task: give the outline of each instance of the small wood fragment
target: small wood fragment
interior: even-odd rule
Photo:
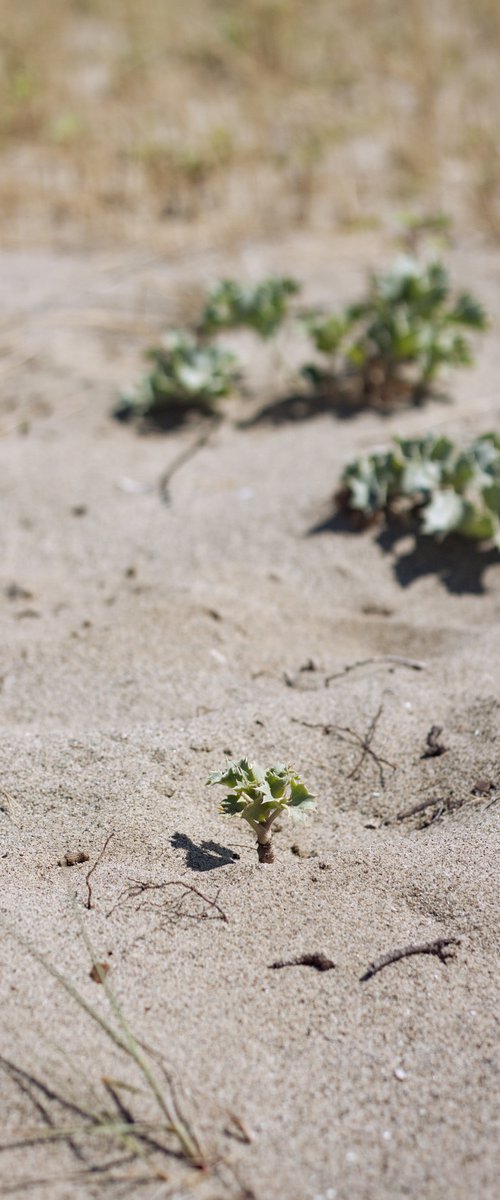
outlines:
[[[385,967],[402,959],[416,955],[434,955],[445,965],[449,959],[454,957],[454,947],[460,945],[460,940],[455,938],[439,938],[432,942],[415,945],[410,945],[401,949],[397,949],[383,956],[371,963],[365,972],[360,978],[361,983],[367,981]]]
[[[62,858],[58,860],[58,866],[66,866],[70,867],[76,865],[89,861],[89,854],[82,850],[66,852]]]
[[[396,815],[396,820],[401,821],[412,817],[424,811],[429,807],[433,805],[443,804],[442,798],[428,798],[425,800],[420,802],[401,812]]]
[[[334,968],[336,964],[322,953],[313,953],[311,954],[305,954],[292,959],[284,961],[280,960],[270,964],[271,969],[281,969],[285,967],[303,965],[314,968],[319,971],[323,972]]]
[[[105,962],[94,963],[89,973],[89,976],[92,981],[99,984],[103,984],[103,978],[109,973],[110,967],[109,963]]]
[[[426,736],[426,746],[424,751],[421,756],[422,759],[426,759],[439,756],[447,752],[447,748],[439,739],[443,731],[441,726],[436,725],[432,725]]]
[[[481,778],[476,781],[471,790],[471,794],[476,796],[485,797],[495,790],[495,785],[491,779]]]

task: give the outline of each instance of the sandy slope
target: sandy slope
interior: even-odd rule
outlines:
[[[470,245],[454,252],[453,272],[489,303],[495,320],[474,372],[454,381],[454,406],[436,403],[387,423],[374,416],[239,429],[228,422],[173,480],[171,505],[159,502],[157,478],[192,435],[142,437],[108,420],[115,389],[136,373],[141,349],[173,315],[179,294],[239,265],[208,256],[183,263],[96,258],[3,255],[0,303],[1,392],[0,487],[2,510],[0,697],[2,719],[1,910],[7,924],[31,939],[92,1003],[107,1004],[92,981],[79,920],[111,969],[109,979],[137,1035],[165,1055],[217,1169],[202,1179],[173,1158],[167,1183],[139,1184],[140,1160],[113,1169],[117,1180],[74,1174],[125,1153],[90,1139],[0,1154],[5,1195],[38,1178],[28,1195],[53,1198],[115,1195],[233,1197],[279,1200],[488,1199],[494,1195],[494,1022],[496,802],[470,794],[479,778],[498,785],[500,565],[491,563],[482,574],[454,554],[422,562],[405,543],[385,551],[372,535],[312,531],[330,518],[329,499],[345,459],[399,431],[408,434],[439,427],[461,438],[497,425],[499,256]],[[1,943],[2,1054],[78,1104],[103,1104],[101,1076],[133,1080],[131,1067],[38,964],[5,933]],[[258,868],[251,835],[217,816],[215,795],[203,786],[210,770],[245,752],[261,761],[293,760],[318,796],[318,812],[301,834],[286,826],[278,835],[276,865]],[[309,296],[352,296],[367,263],[381,258],[384,247],[369,238],[324,244],[299,237],[296,242],[246,250],[242,260],[254,275],[285,268],[307,279]],[[158,908],[125,901],[105,916],[130,880],[184,880],[221,905],[228,922],[192,895],[176,914],[178,888],[152,896]],[[389,949],[440,937],[460,938],[453,963],[415,956],[360,984],[367,963]],[[1,1084],[7,1140],[43,1124],[40,1113],[7,1075]],[[337,723],[364,734],[382,705],[372,747],[392,763],[381,782],[376,762],[366,757],[355,779],[348,779],[360,754],[353,737],[308,726]],[[93,863],[112,829],[114,836],[92,879],[95,908],[84,910],[86,866],[58,867],[65,850],[84,849]],[[318,950],[332,957],[336,968],[322,975],[307,967],[270,971],[272,961]],[[446,755],[421,759],[430,724],[443,725]],[[256,380],[265,378],[269,365],[246,341],[242,346]],[[433,796],[443,804],[399,823],[396,814]],[[237,1113],[254,1138],[244,1145],[227,1113]],[[325,684],[325,677],[368,657],[374,661]],[[389,654],[420,660],[423,670],[379,659]],[[56,1124],[69,1116],[44,1097]],[[152,1105],[142,1092],[135,1104],[147,1116]],[[296,841],[311,858],[290,853]],[[13,582],[26,594],[6,595]]]

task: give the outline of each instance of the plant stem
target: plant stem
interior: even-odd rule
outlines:
[[[274,852],[271,839],[271,831],[269,827],[269,823],[260,826],[257,832],[257,844],[258,858],[260,863],[270,863],[274,862]]]

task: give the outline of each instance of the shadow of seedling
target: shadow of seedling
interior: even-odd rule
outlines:
[[[407,587],[419,579],[431,575],[438,577],[449,593],[459,595],[468,594],[482,595],[486,590],[483,573],[491,566],[500,563],[500,552],[494,547],[483,551],[469,541],[451,535],[441,543],[420,534],[415,534],[415,545],[409,550],[398,553],[398,543],[408,532],[390,524],[378,533],[376,540],[383,551],[394,555],[393,570],[396,579],[402,587]]]
[[[500,564],[500,552],[495,548],[482,550],[472,542],[451,535],[441,542],[437,542],[431,537],[423,536],[413,529],[394,520],[379,530],[375,540],[383,552],[393,556],[392,570],[398,583],[405,588],[424,576],[434,575],[438,578],[450,594],[461,595],[465,594],[480,595],[485,593],[484,573],[491,565]],[[352,515],[337,511],[309,529],[308,536],[329,533],[357,537],[362,527],[353,527]],[[413,548],[399,551],[398,544],[407,537],[411,531],[415,539]]]
[[[183,849],[186,853],[186,866],[194,871],[204,872],[228,865],[239,859],[239,854],[213,841],[207,840],[203,841],[198,845],[191,840],[187,835],[177,832],[171,838],[171,844],[174,849]]]
[[[244,429],[266,425],[280,426],[290,423],[300,423],[326,414],[341,420],[353,419],[368,409],[376,412],[383,417],[390,417],[401,408],[421,406],[428,399],[448,403],[446,395],[430,390],[418,389],[401,380],[394,381],[390,390],[382,394],[377,387],[368,385],[359,374],[347,373],[329,374],[325,372],[316,372],[311,369],[308,373],[310,390],[298,391],[271,401],[250,418],[239,423],[239,427]]]
[[[190,407],[183,403],[176,404],[174,400],[164,407],[160,404],[152,405],[150,410],[138,416],[129,401],[125,399],[119,401],[113,410],[112,416],[119,422],[125,424],[135,423],[139,431],[144,434],[163,433],[198,427],[201,418],[211,416],[205,410],[194,405]]]
[[[339,418],[349,418],[355,415],[355,410],[342,395],[341,390],[337,389],[328,393],[315,389],[308,392],[301,392],[297,391],[286,396],[275,399],[255,413],[249,418],[239,422],[239,428],[246,429],[257,427],[263,425],[282,426],[290,423],[298,424],[324,414]]]

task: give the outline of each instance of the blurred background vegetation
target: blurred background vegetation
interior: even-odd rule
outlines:
[[[500,5],[497,0],[249,0],[41,0],[0,0],[0,235],[3,245],[51,243],[74,246],[89,242],[190,246],[236,242],[245,236],[272,236],[301,225],[328,230],[365,228],[386,222],[396,211],[447,212],[457,228],[500,239]]]

